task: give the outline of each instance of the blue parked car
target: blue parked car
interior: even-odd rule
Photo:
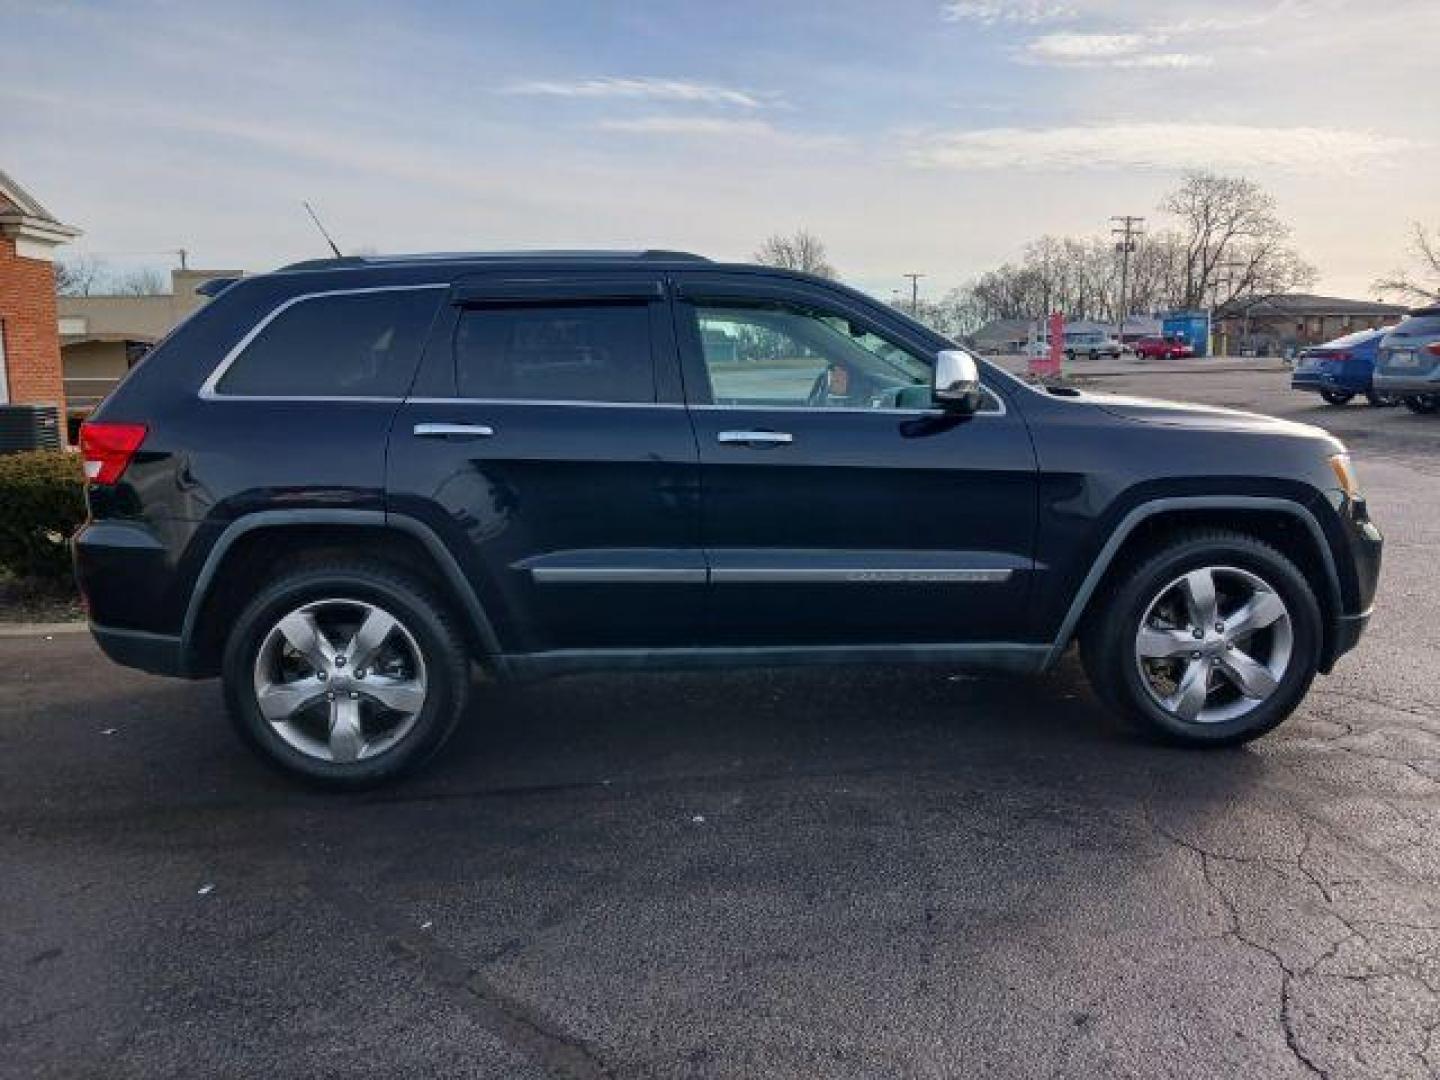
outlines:
[[[1330,405],[1343,406],[1358,394],[1363,394],[1372,406],[1389,407],[1398,404],[1398,398],[1376,392],[1372,379],[1381,341],[1394,327],[1358,331],[1324,344],[1305,349],[1299,355],[1291,383],[1292,389],[1316,392]]]

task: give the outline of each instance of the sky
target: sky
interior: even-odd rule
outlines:
[[[1300,250],[1321,271],[1317,292],[1368,297],[1373,279],[1402,266],[1413,221],[1440,227],[1440,87],[1434,72],[1440,0],[740,0],[646,4],[594,0],[105,2],[0,0],[0,166],[84,237],[72,249],[121,265],[169,265],[171,250],[188,248],[192,266],[260,270],[327,252],[300,204],[310,199],[343,250],[403,251],[578,247],[686,249],[721,259],[748,259],[765,235],[804,227],[821,236],[844,279],[887,299],[918,271],[922,295],[935,296],[1008,259],[1041,234],[1103,235],[1113,214],[1145,215],[1148,229],[1166,224],[1157,204],[1189,168],[1251,176],[1275,196]]]

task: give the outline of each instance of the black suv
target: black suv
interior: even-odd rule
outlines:
[[[807,663],[927,662],[1044,671],[1077,639],[1091,682],[1106,703],[1179,742],[1230,745],[1274,728],[1360,635],[1373,603],[1382,546],[1340,443],[1320,430],[1231,411],[1030,387],[869,296],[805,275],[666,252],[354,257],[299,265],[233,283],[153,350],[99,409],[82,434],[91,518],[74,542],[78,576],[99,645],[116,661],[167,675],[220,676],[238,731],[271,761],[316,780],[355,786],[386,778],[435,754],[464,712],[472,661],[498,679],[595,669]]]

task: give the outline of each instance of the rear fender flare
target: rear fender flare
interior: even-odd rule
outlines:
[[[213,544],[198,575],[190,596],[181,631],[181,650],[187,661],[191,658],[203,607],[228,552],[241,537],[257,530],[300,525],[308,526],[327,525],[394,529],[417,539],[432,558],[475,633],[488,660],[497,666],[497,675],[505,665],[505,658],[496,633],[472,585],[443,541],[427,525],[411,517],[376,510],[296,509],[258,511],[232,521]]]

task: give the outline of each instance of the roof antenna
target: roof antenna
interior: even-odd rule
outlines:
[[[336,258],[343,258],[342,253],[321,222],[316,213],[308,201],[302,200],[302,204],[311,218],[317,228],[329,246]]]

